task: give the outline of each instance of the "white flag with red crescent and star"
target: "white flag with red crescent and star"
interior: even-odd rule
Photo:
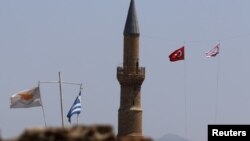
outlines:
[[[40,94],[40,89],[39,87],[35,87],[33,88],[19,92],[11,96],[10,101],[10,108],[28,108],[42,106],[42,104]]]
[[[220,50],[220,44],[218,44],[206,53],[206,57],[214,57],[218,55]]]

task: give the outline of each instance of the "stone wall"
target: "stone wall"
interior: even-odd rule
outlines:
[[[92,126],[75,126],[63,128],[49,127],[51,128],[30,128],[25,130],[17,139],[7,140],[1,140],[4,141],[153,141],[150,139],[148,139],[140,137],[124,137],[117,139],[115,137],[113,130],[111,126],[103,125],[94,125]]]
[[[74,127],[62,128],[34,128],[26,129],[23,133],[16,141],[115,141],[115,136],[114,136],[112,127],[108,126],[72,126]]]

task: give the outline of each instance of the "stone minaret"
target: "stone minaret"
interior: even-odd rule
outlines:
[[[139,37],[140,35],[139,28],[135,6],[134,0],[131,0],[124,31],[124,44],[123,67],[117,67],[117,78],[121,86],[120,105],[118,117],[118,137],[124,137],[128,136],[137,137],[142,137],[142,119],[141,96],[141,91],[140,93],[142,83],[145,77],[145,68],[139,66]]]

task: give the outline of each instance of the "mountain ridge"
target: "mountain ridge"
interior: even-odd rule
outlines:
[[[154,140],[156,141],[192,141],[185,138],[175,134],[167,134],[157,139]]]

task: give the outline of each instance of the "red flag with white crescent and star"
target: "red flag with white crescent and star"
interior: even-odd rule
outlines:
[[[182,46],[182,47],[176,50],[169,55],[169,58],[171,62],[179,61],[180,60],[184,60],[185,56],[184,46]]]

